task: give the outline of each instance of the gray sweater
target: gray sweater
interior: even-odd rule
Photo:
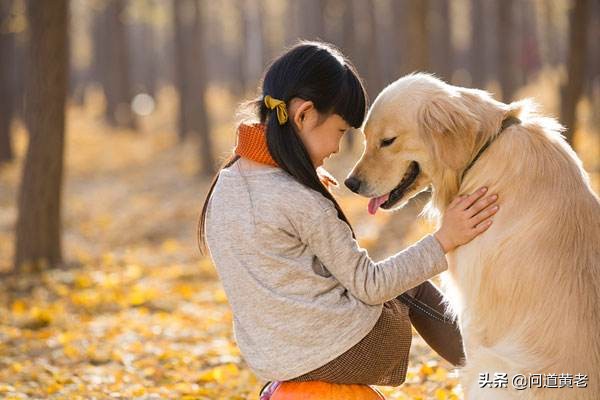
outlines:
[[[380,262],[372,261],[367,252],[354,240],[347,224],[339,219],[333,203],[317,192],[302,185],[281,169],[252,162],[242,158],[228,168],[221,170],[209,204],[206,225],[208,248],[232,309],[234,337],[244,359],[256,375],[265,380],[287,380],[316,369],[343,353],[363,338],[373,327],[382,311],[382,304],[447,269],[447,263],[442,247],[433,235],[428,235],[412,246]]]

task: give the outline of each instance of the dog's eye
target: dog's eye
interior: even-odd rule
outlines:
[[[395,141],[396,137],[392,137],[394,138],[383,139],[381,142],[381,147],[385,147],[390,145]]]

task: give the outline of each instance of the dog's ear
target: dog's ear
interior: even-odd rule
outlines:
[[[469,160],[474,144],[479,124],[475,116],[466,105],[460,95],[440,95],[426,101],[419,111],[419,126],[421,136],[427,146],[431,151],[431,156],[445,167],[457,170],[464,168]]]

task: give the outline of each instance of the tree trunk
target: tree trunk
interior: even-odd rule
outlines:
[[[378,24],[377,25],[376,11],[377,3],[372,0],[370,3],[366,4],[365,16],[368,26],[368,41],[371,45],[364,50],[368,56],[367,69],[367,88],[368,92],[374,95],[380,92],[384,86],[384,72],[379,51]]]
[[[451,81],[453,70],[453,54],[451,36],[451,23],[450,2],[446,0],[434,0],[430,2],[430,11],[429,15],[430,21],[428,24],[431,34],[429,39],[430,57],[430,69],[443,79],[449,82]]]
[[[235,68],[234,86],[236,97],[245,98],[248,87],[246,77],[246,47],[245,43],[246,37],[246,9],[245,11],[246,4],[246,0],[236,0],[235,5],[237,9],[237,23],[239,27],[239,36],[236,41]],[[292,6],[289,3],[285,5],[288,9]]]
[[[145,93],[155,98],[156,82],[157,53],[156,48],[157,38],[154,27],[154,23],[156,11],[156,5],[153,0],[145,0],[142,2],[138,3],[141,17],[136,23],[131,26],[128,32],[128,37],[131,38],[129,45],[131,66],[130,71],[133,93]]]
[[[595,96],[599,97],[600,91],[597,95],[594,88],[600,85],[600,51],[597,51],[598,41],[591,39],[600,37],[600,2],[592,2],[591,6],[589,26],[588,26],[586,78],[586,84],[584,85],[584,89],[587,96],[594,101],[599,99],[594,99]],[[597,117],[600,113],[600,107],[593,107],[594,113]]]
[[[6,29],[1,28],[9,26],[9,20],[11,12],[12,0],[0,1],[0,164],[13,160],[13,154],[11,136],[11,124],[13,116],[15,104],[15,88],[13,84],[14,79],[15,39],[15,34]]]
[[[410,16],[408,12],[409,5],[408,4],[409,0],[397,0],[392,2],[392,11],[394,23],[393,22],[394,30],[395,44],[394,48],[395,52],[396,67],[394,73],[396,79],[410,72],[411,65],[409,59],[410,54],[409,35],[409,20]]]
[[[596,50],[597,45],[597,41],[592,39],[600,37],[600,3],[596,2],[592,2],[592,9],[590,13],[590,20],[588,30],[588,45],[587,56],[588,60],[586,68],[586,82],[584,85],[584,95],[590,99],[591,103],[591,122],[592,126],[596,127],[600,126],[600,52]]]
[[[111,43],[107,39],[108,33],[106,11],[102,9],[92,13],[91,31],[92,51],[92,61],[90,65],[90,78],[101,86],[104,92],[106,102],[108,99],[106,93],[108,85],[107,77],[109,69],[110,60],[108,47]],[[107,7],[105,3],[103,7]]]
[[[265,51],[264,50],[265,46],[268,46],[266,38],[264,36],[264,22],[260,10],[261,1],[257,0],[246,0],[245,13],[245,45],[246,81],[252,84],[260,79],[264,69],[266,61],[264,58]]]
[[[186,37],[188,33],[186,29],[187,23],[186,19],[189,14],[188,10],[189,2],[184,2],[180,0],[173,0],[173,20],[175,60],[176,75],[175,80],[179,95],[178,130],[178,136],[180,141],[184,140],[188,133],[190,124],[186,106],[189,78],[187,74],[188,55],[186,47]]]
[[[16,228],[15,270],[23,270],[26,264],[39,268],[45,262],[54,265],[61,261],[61,225],[60,212],[63,163],[65,116],[65,105],[67,92],[68,70],[68,0],[55,0],[51,1],[28,1],[28,12],[31,34],[29,43],[30,59],[26,93],[26,115],[30,132],[30,138],[20,188],[18,202],[19,209]]]
[[[93,76],[102,86],[106,101],[105,118],[111,126],[137,129],[136,120],[131,110],[132,90],[129,69],[129,56],[126,31],[123,19],[124,10],[126,2],[119,0],[108,0],[102,3],[104,7],[98,14],[94,16],[92,36],[93,48]]]
[[[285,28],[285,46],[291,46],[296,43],[300,35],[299,22],[299,10],[302,5],[295,1],[286,2],[285,20],[284,24]]]
[[[563,58],[562,55],[560,41],[560,34],[557,20],[556,3],[552,1],[543,1],[539,3],[540,9],[540,16],[543,21],[544,31],[544,42],[545,46],[544,57],[544,61],[551,66],[555,66],[559,64]]]
[[[319,39],[324,40],[325,26],[324,18],[325,0],[303,0],[301,8],[303,29],[303,38],[310,40],[315,40]]]
[[[149,8],[152,17],[143,22],[142,31],[143,36],[141,45],[144,50],[144,59],[146,64],[144,68],[143,78],[144,88],[146,92],[154,98],[156,95],[157,80],[156,61],[156,42],[157,36],[155,32],[154,22],[156,13],[157,4],[152,0],[147,0],[145,6]]]
[[[521,85],[526,85],[530,77],[536,74],[541,69],[541,62],[539,53],[538,26],[538,17],[533,3],[525,0],[520,6],[520,38],[519,42],[520,48],[520,57],[519,69],[521,72],[519,76]]]
[[[107,87],[105,87],[105,92],[107,99],[107,106],[106,115],[109,122],[114,126],[132,129],[136,129],[136,121],[131,110],[131,103],[132,97],[131,82],[129,70],[129,57],[126,28],[124,21],[125,8],[127,3],[121,0],[110,0],[105,11],[107,12],[107,25],[109,35],[103,40],[109,40],[108,49],[109,57],[107,81]]]
[[[238,62],[237,69],[239,77],[239,86],[242,94],[252,90],[252,96],[255,96],[256,86],[256,82],[260,79],[266,60],[262,58],[266,53],[264,50],[266,40],[263,34],[263,24],[259,8],[261,4],[256,0],[237,0],[235,5],[239,8],[240,37],[238,43],[238,52],[237,56]],[[286,5],[288,9],[287,16],[293,23],[293,27],[297,27],[297,16],[294,12],[298,11],[298,5],[295,1]],[[291,41],[292,37],[286,29],[286,37]]]
[[[355,25],[354,0],[348,0],[343,3],[342,26],[342,40],[341,47],[344,54],[351,60],[353,60],[357,50],[355,32]],[[345,137],[349,148],[352,149],[354,145],[354,132],[343,136]]]
[[[408,68],[410,72],[417,71],[427,71],[430,66],[429,55],[428,18],[429,0],[414,0],[409,2],[408,7],[408,38],[409,52],[407,60],[408,62]]]
[[[202,6],[198,0],[173,0],[173,7],[176,69],[177,73],[176,79],[179,96],[179,122],[178,129],[180,141],[185,140],[188,136],[193,136],[199,139],[200,145],[201,169],[199,173],[209,175],[215,171],[214,162],[208,115],[204,98],[206,90],[207,74],[207,65],[205,55],[205,36],[202,29],[203,23]]]
[[[207,65],[205,32],[203,32],[202,27],[204,25],[202,7],[199,1],[195,1],[195,17],[193,27],[193,38],[192,55],[193,65],[189,65],[196,73],[193,80],[194,84],[194,89],[191,94],[194,98],[193,107],[195,111],[192,115],[195,119],[193,124],[195,132],[199,135],[200,143],[200,157],[202,163],[200,173],[206,176],[212,176],[215,172],[215,164],[213,156],[213,149],[211,137],[211,133],[205,101],[207,75]]]
[[[487,78],[486,73],[487,70],[486,65],[485,49],[486,43],[486,34],[485,24],[490,22],[486,22],[484,16],[484,0],[471,0],[471,44],[470,67],[472,79],[472,83],[474,87],[481,88],[485,86]]]
[[[561,111],[560,115],[561,121],[567,128],[565,135],[569,143],[573,145],[573,136],[576,129],[576,110],[577,104],[582,93],[585,76],[586,53],[587,47],[587,29],[590,9],[588,0],[575,0],[574,7],[570,10],[569,21],[569,46],[567,62],[567,80],[561,89]]]
[[[499,42],[497,38],[499,30],[498,25],[499,19],[497,15],[497,8],[495,2],[486,1],[482,1],[482,6],[483,18],[486,22],[483,27],[483,34],[485,38],[484,43],[485,75],[485,81],[486,85],[493,80],[499,82],[500,71],[499,50]]]
[[[502,98],[504,102],[511,102],[516,89],[515,78],[517,74],[515,47],[515,37],[514,33],[516,29],[516,25],[514,20],[513,5],[513,0],[505,0],[497,3],[498,11],[498,33],[497,37],[499,49],[499,61],[500,68],[499,72],[500,78],[500,83],[502,90]]]

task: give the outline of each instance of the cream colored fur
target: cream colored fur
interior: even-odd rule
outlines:
[[[561,134],[563,129],[554,119],[537,115],[530,100],[506,104],[494,100],[484,91],[451,86],[429,75],[413,74],[400,79],[386,88],[375,100],[364,127],[366,145],[363,155],[351,174],[363,182],[359,193],[368,197],[379,196],[392,190],[399,182],[411,161],[417,161],[422,169],[417,181],[396,206],[401,207],[419,192],[432,187],[432,199],[426,211],[438,221],[451,200],[461,194],[470,194],[483,185],[499,195],[500,208],[489,230],[465,245],[448,254],[449,269],[442,277],[451,302],[447,310],[458,318],[464,339],[467,362],[460,374],[466,399],[559,399],[600,400],[600,204],[580,160]],[[537,389],[513,390],[510,380],[517,373],[527,375],[534,373],[583,373],[589,375],[588,388]],[[503,119],[509,115],[519,117],[523,123],[508,128],[497,137],[460,182],[462,172],[485,142],[497,135]],[[509,382],[507,389],[478,388],[480,372],[508,372]],[[381,138],[398,137],[390,147],[378,148]]]

